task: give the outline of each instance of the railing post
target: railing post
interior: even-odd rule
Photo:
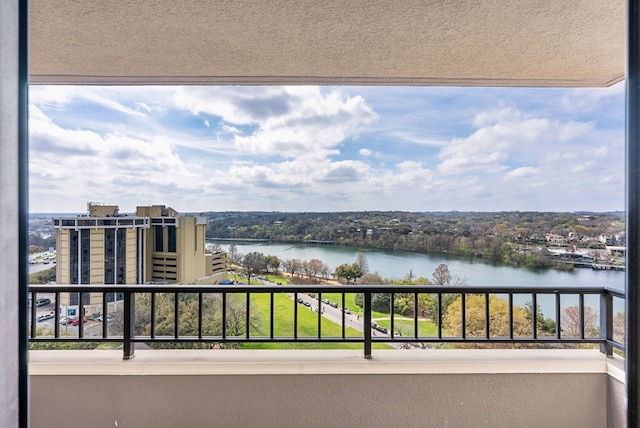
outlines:
[[[135,335],[135,293],[124,290],[124,298],[123,341],[123,359],[128,360],[133,358],[135,353],[135,345],[132,341],[132,339]]]
[[[613,353],[613,347],[610,342],[613,340],[613,296],[606,292],[600,295],[600,337],[603,341],[600,345],[600,351],[608,357],[612,357]]]
[[[364,335],[364,359],[371,359],[371,350],[372,346],[371,339],[372,338],[371,331],[371,299],[372,295],[370,291],[364,291],[363,295],[364,307],[363,333]]]

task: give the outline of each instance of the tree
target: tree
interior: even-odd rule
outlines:
[[[485,337],[485,296],[481,294],[467,294],[465,302],[465,332],[467,337]],[[489,295],[489,329],[490,337],[509,337],[509,302],[495,295]],[[462,331],[461,302],[463,296],[459,295],[448,307],[443,319],[443,328],[446,335],[455,336],[460,336]],[[531,325],[524,308],[515,305],[512,312],[514,336],[531,336]],[[461,344],[460,347],[499,347],[499,344]]]
[[[371,306],[372,310],[385,313],[391,313],[391,293],[373,293],[371,297]]]
[[[368,261],[366,257],[363,252],[358,252],[356,256],[355,264],[358,268],[361,273],[365,274],[369,272],[369,268]]]
[[[440,323],[440,318],[447,313],[449,305],[455,301],[460,296],[457,294],[442,294],[440,303],[441,313],[438,315],[438,298],[435,294],[430,296],[432,298],[425,297],[423,301],[425,306],[434,319],[437,325]],[[432,275],[435,285],[448,286],[462,286],[466,285],[466,279],[450,273],[448,266],[443,263],[438,265]]]
[[[386,284],[384,280],[379,274],[375,273],[366,273],[357,279],[356,284],[363,285],[381,285]]]
[[[244,295],[232,294],[227,295],[226,320],[226,324],[227,334],[230,336],[242,336],[246,335],[247,329],[250,333],[254,333],[258,331],[260,326],[260,319],[255,310],[249,314],[249,323],[247,326],[246,307],[246,300],[244,299]]]
[[[580,337],[580,310],[578,305],[566,307],[562,314],[561,321],[562,334],[566,337]],[[598,310],[590,306],[584,306],[584,320],[583,318],[584,333],[585,337],[596,337],[599,333],[599,315]]]
[[[238,253],[237,246],[233,243],[231,243],[228,248],[228,253],[229,263],[232,265],[239,265],[240,263],[240,254]]]
[[[35,253],[42,252],[45,250],[41,247],[36,245],[29,245],[29,252],[30,254]]]
[[[313,277],[316,277],[321,274],[326,267],[324,263],[321,260],[317,259],[311,259],[308,264],[309,271],[309,275]]]
[[[222,251],[222,248],[219,243],[214,243],[210,246],[209,251],[209,252],[213,253],[217,253]]]
[[[624,343],[626,335],[625,333],[626,327],[626,318],[624,312],[616,312],[613,322],[613,337],[616,342]]]
[[[280,266],[280,260],[277,256],[273,255],[268,255],[264,257],[264,261],[266,265],[267,270],[272,272],[277,273],[278,270]]]
[[[449,285],[452,279],[452,274],[451,276],[449,269],[447,265],[443,263],[438,265],[432,275],[434,280],[434,285]]]
[[[261,318],[255,310],[249,314],[249,322],[247,326],[246,305],[245,294],[233,294],[229,293],[226,300],[226,331],[228,336],[245,336],[248,327],[250,333],[258,332]],[[197,336],[199,328],[198,324],[199,302],[198,293],[179,293],[178,298],[178,336]],[[175,332],[174,317],[175,297],[174,293],[156,293],[155,302],[155,326],[154,335],[159,336],[173,336]],[[215,294],[205,294],[203,298],[202,317],[202,331],[207,335],[218,336],[222,335],[222,296]],[[135,334],[141,336],[151,336],[151,298],[149,293],[141,293],[136,296],[135,327]],[[163,344],[154,342],[153,347],[172,348],[212,348],[215,342],[201,344],[171,343]],[[109,335],[122,335],[123,321],[123,312],[115,312],[115,318],[108,325]]]
[[[29,284],[45,284],[51,282],[56,282],[56,267],[54,267],[41,271],[33,273],[29,275]]]
[[[296,274],[300,275],[302,271],[302,262],[298,259],[293,259],[290,261],[290,265],[289,270],[292,276]]]
[[[362,276],[362,272],[360,272],[359,267],[355,263],[351,264],[346,264],[346,263],[338,266],[335,271],[335,276],[340,279],[344,279],[348,283],[352,282],[356,280]]]
[[[250,284],[250,279],[253,274],[264,271],[266,267],[265,259],[263,254],[258,252],[252,252],[245,255],[242,261],[242,266],[246,274],[248,279],[248,283]]]
[[[545,318],[540,308],[539,303],[536,312],[536,318],[537,334],[543,334],[555,336],[556,324],[555,320],[552,318]],[[532,316],[532,307],[533,305],[531,301],[527,301],[524,306],[525,313],[529,322],[533,319]]]

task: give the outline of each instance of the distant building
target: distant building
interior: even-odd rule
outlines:
[[[557,234],[551,233],[547,233],[545,236],[545,240],[550,243],[552,244],[559,245],[566,244],[567,240],[562,236]]]
[[[87,216],[53,218],[53,227],[56,233],[57,284],[141,284],[148,283],[213,284],[226,279],[224,253],[209,254],[205,250],[206,217],[181,215],[172,208],[159,205],[137,207],[136,214],[119,214],[118,206],[89,203]],[[77,298],[72,295],[66,304],[77,305]],[[115,296],[108,296],[108,300],[113,300]]]

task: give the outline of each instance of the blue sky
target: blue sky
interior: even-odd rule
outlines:
[[[136,205],[165,204],[183,212],[240,210],[297,211],[401,210],[410,211],[493,211],[510,210],[559,211],[611,211],[624,209],[624,82],[605,89],[466,88],[444,87],[204,87],[121,87],[31,86],[30,91],[30,141],[29,160],[31,212],[84,212],[88,201],[119,205],[123,212],[133,211]]]

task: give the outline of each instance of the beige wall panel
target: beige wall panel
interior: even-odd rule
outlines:
[[[195,240],[194,230],[195,226],[195,218],[191,217],[182,217],[180,220],[180,225],[177,230],[177,241],[176,245],[180,258],[178,268],[177,282],[186,284],[191,283],[198,277],[197,267],[195,261],[195,250],[194,252]]]
[[[105,253],[104,246],[104,229],[91,229],[90,236],[90,270],[90,284],[104,284],[104,257]]]
[[[31,375],[31,424],[36,427],[67,427],[112,426],[141,427],[171,426],[176,427],[442,427],[564,427],[599,428],[607,426],[606,386],[607,375],[602,373],[496,374],[311,374],[287,375],[208,375],[204,374],[156,375]],[[140,392],[133,397],[132,391]],[[59,391],[74,391],[63,394]]]
[[[127,229],[126,238],[126,265],[125,282],[128,284],[134,284],[137,282],[136,271],[136,256],[137,246],[136,233],[136,229],[131,228]]]
[[[70,262],[69,255],[69,230],[59,229],[57,231],[57,244],[56,263],[57,267],[56,272],[57,283],[62,284],[67,284],[70,282],[69,263]]]
[[[152,277],[152,269],[153,265],[152,260],[154,252],[154,231],[153,227],[143,230],[143,260],[144,282],[150,281]]]

